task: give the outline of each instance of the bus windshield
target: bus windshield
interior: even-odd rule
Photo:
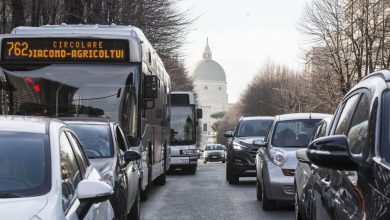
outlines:
[[[25,66],[21,65],[3,66],[3,71],[0,70],[0,74],[3,73],[0,77],[0,93],[3,93],[1,104],[3,114],[26,115],[38,115],[54,117],[75,116],[98,117],[105,117],[115,120],[119,120],[120,113],[119,111],[126,90],[132,79],[132,73],[136,72],[136,67],[121,65],[104,65],[54,64],[52,65],[35,65]]]
[[[172,107],[171,110],[171,130],[172,128],[171,143],[173,145],[180,145],[195,144],[196,140],[196,134],[194,116],[194,107],[188,106],[185,106],[181,107]]]

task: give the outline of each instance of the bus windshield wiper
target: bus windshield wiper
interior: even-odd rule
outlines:
[[[18,198],[23,197],[19,194],[15,193],[0,193],[0,198]]]

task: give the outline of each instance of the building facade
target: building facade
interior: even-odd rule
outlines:
[[[212,125],[217,121],[211,117],[212,114],[222,112],[228,112],[228,99],[227,88],[226,75],[224,70],[221,65],[212,59],[212,53],[207,40],[205,49],[203,53],[202,59],[197,62],[193,68],[192,72],[192,76],[194,83],[195,91],[197,94],[198,101],[200,106],[203,110],[203,117],[201,122],[202,134],[202,144],[211,143],[213,142],[213,138],[216,134],[216,132],[212,130]]]

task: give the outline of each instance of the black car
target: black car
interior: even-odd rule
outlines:
[[[227,147],[226,174],[226,180],[231,184],[239,184],[239,177],[256,177],[256,169],[255,160],[257,152],[259,147],[253,145],[253,140],[263,139],[269,127],[273,121],[275,117],[241,117],[234,131],[228,131],[223,135],[229,139]]]
[[[310,143],[305,155],[299,156],[299,160],[309,162],[312,167],[312,173],[310,179],[312,187],[304,190],[311,191],[311,196],[305,208],[309,210],[310,216],[300,215],[296,217],[304,219],[390,219],[390,140],[389,136],[390,130],[390,72],[385,70],[373,73],[366,77],[349,91],[343,99],[336,112],[330,129],[329,136],[319,138]]]
[[[311,164],[307,163],[308,159],[306,155],[306,147],[305,149],[301,149],[296,152],[296,155],[298,159],[298,163],[296,168],[294,177],[295,197],[295,211],[296,219],[311,219],[312,217],[310,210],[306,208],[312,203],[311,199],[312,197],[311,190],[313,187],[313,182],[311,179],[312,168]],[[318,138],[328,135],[330,127],[332,121],[332,117],[327,117],[320,121],[317,126],[310,140],[310,142]],[[302,156],[304,158],[302,161]]]
[[[91,163],[101,174],[104,180],[113,187],[114,193],[110,200],[114,210],[115,219],[140,219],[140,183],[139,162],[141,155],[137,152],[130,149],[125,135],[119,125],[106,119],[94,118],[62,118],[75,132],[79,139]]]

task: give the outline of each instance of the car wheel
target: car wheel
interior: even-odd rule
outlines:
[[[127,220],[139,220],[140,218],[140,202],[141,198],[140,194],[140,190],[138,190],[137,193],[137,197],[136,197],[129,214],[128,213]]]
[[[266,191],[265,189],[264,178],[262,179],[261,190],[261,198],[262,206],[263,210],[273,210],[275,207],[274,201],[269,199],[268,198],[265,192]]]
[[[208,163],[207,162],[206,158],[205,160],[204,158],[204,164]]]
[[[140,200],[142,201],[146,201],[148,198],[148,185],[145,190],[141,191],[140,196]]]
[[[195,166],[193,167],[188,168],[188,172],[191,174],[195,174],[196,173],[197,167]]]
[[[229,183],[230,184],[235,185],[239,183],[239,177],[232,172],[232,168],[229,165],[229,163],[227,163],[226,168],[226,176],[227,180]]]
[[[260,182],[258,178],[256,178],[256,191],[257,199],[260,201],[262,201],[262,194],[261,189]]]

